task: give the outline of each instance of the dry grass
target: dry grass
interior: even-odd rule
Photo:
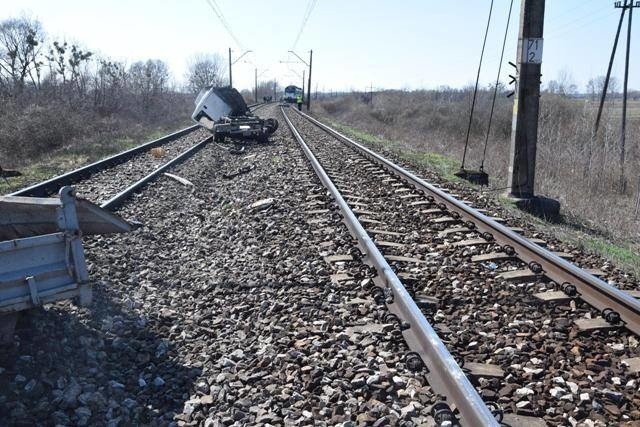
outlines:
[[[148,123],[112,118],[93,119],[91,124],[82,128],[80,116],[75,117],[79,126],[58,127],[71,136],[66,139],[56,139],[60,136],[45,125],[41,117],[29,124],[19,124],[14,122],[0,121],[0,139],[7,138],[0,141],[0,164],[7,169],[20,171],[23,175],[0,180],[0,194],[6,194],[45,180],[96,161],[140,144],[160,137],[191,124],[184,114],[178,113],[172,115],[165,115],[155,123]],[[43,125],[43,130],[36,133],[28,130]],[[18,117],[21,122],[28,121],[28,117]],[[6,114],[2,119],[7,120]]]
[[[597,141],[591,137],[597,106],[594,101],[565,98],[555,95],[544,94],[541,99],[536,186],[536,193],[559,199],[567,222],[608,238],[640,242],[640,221],[634,217],[635,196],[638,190],[638,172],[640,164],[640,101],[631,101],[627,136],[627,153],[625,166],[627,186],[624,192],[619,191],[619,101],[607,104]],[[329,99],[316,103],[316,114],[387,141],[392,141],[396,149],[410,158],[417,153],[437,153],[459,164],[462,155],[470,105],[470,93],[459,91],[427,91],[407,92],[389,91],[375,94],[373,103],[365,103],[360,96],[352,95]],[[508,164],[512,101],[501,97],[498,102],[488,146],[485,167],[491,177],[491,188],[497,195],[505,190]],[[479,97],[477,113],[473,124],[466,167],[472,169],[477,169],[481,161],[490,102],[489,93],[483,92]]]

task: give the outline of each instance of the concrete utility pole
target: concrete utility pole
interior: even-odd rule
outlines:
[[[293,51],[289,49],[289,52],[296,56],[301,62],[308,66],[309,72],[308,76],[307,91],[307,96],[306,100],[307,106],[307,111],[311,110],[310,109],[311,89],[311,80],[312,66],[312,62],[313,50],[308,51],[310,54],[308,63],[305,61],[298,55]],[[304,76],[303,78],[303,98],[304,96],[304,86],[305,88],[304,81]],[[304,75],[304,69],[302,74]]]
[[[264,74],[269,70],[267,69],[263,70],[259,75],[257,67],[254,68],[255,72],[255,82],[254,91],[255,103],[258,103],[258,77],[262,76]]]
[[[535,182],[536,149],[538,133],[538,126],[541,68],[542,58],[545,0],[523,0],[521,4],[520,25],[517,54],[517,62],[518,74],[516,95],[514,100],[512,130],[510,146],[510,161],[508,179],[509,196],[516,199],[518,206],[544,216],[556,216],[559,211],[559,203],[553,200],[534,196]]]
[[[243,57],[247,54],[253,51],[251,50],[247,50],[240,55],[236,60],[232,62],[232,51],[230,47],[228,51],[229,72],[229,87],[233,87],[232,84],[232,65],[236,63]]]
[[[312,60],[313,50],[310,50],[309,65],[308,85],[307,94],[307,111],[308,113],[310,109],[311,93],[311,84],[312,64]]]
[[[514,99],[512,135],[511,133],[509,177],[508,183],[510,195],[517,198],[533,198],[534,192],[536,149],[539,108],[540,86],[543,34],[545,0],[524,0],[521,5],[520,26],[517,54],[518,78],[516,95]]]
[[[229,46],[228,54],[229,72],[229,87],[233,87],[232,84],[232,60],[231,53],[231,49]]]

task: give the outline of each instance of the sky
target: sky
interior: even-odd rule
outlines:
[[[463,87],[475,81],[490,0],[453,1],[425,0],[215,0],[233,35],[227,30],[206,0],[55,0],[2,0],[0,20],[25,14],[41,21],[47,34],[52,38],[74,41],[99,54],[130,63],[137,60],[162,59],[168,63],[176,83],[183,81],[189,57],[201,53],[220,53],[226,62],[229,46],[235,59],[246,50],[252,51],[233,66],[234,87],[252,88],[256,68],[261,80],[275,79],[282,85],[301,84],[304,65],[287,51],[294,49],[305,61],[313,48],[312,88],[321,91],[365,90],[371,86],[375,89],[406,89],[435,88],[441,85]],[[546,0],[542,75],[543,84],[567,72],[582,91],[590,78],[605,74],[620,13],[611,0]],[[480,80],[483,85],[495,81],[510,0],[495,0],[491,25]],[[514,0],[501,80],[506,82],[511,71],[506,61],[515,61],[520,10],[520,1]],[[632,39],[629,87],[640,90],[640,8],[636,8]],[[622,82],[626,39],[626,23],[612,74]],[[310,4],[314,6],[303,28],[303,19]]]

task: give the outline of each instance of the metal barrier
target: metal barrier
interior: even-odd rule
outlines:
[[[0,340],[7,341],[7,335],[12,335],[15,318],[2,318],[21,311],[64,299],[76,298],[80,306],[89,306],[93,297],[82,245],[82,235],[127,232],[132,230],[132,225],[88,201],[75,199],[73,187],[61,188],[58,198],[0,197],[0,264],[0,321],[3,327],[0,333]]]

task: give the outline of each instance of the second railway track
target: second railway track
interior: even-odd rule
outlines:
[[[197,125],[193,125],[160,138],[143,144],[93,163],[15,192],[11,193],[12,196],[22,196],[41,197],[55,194],[63,185],[73,185],[76,190],[76,194],[108,209],[116,209],[129,195],[138,190],[158,174],[182,161],[200,149],[211,138],[211,134]],[[254,111],[264,106],[264,103],[248,105]],[[160,149],[157,156],[152,154],[152,149]]]
[[[627,368],[640,354],[637,344],[638,303],[632,295],[596,278],[559,258],[573,258],[572,254],[543,249],[544,242],[511,235],[523,230],[496,226],[498,219],[488,220],[440,189],[436,189],[322,124],[304,115],[288,113],[290,119],[348,203],[352,213],[374,238],[377,245],[450,350],[474,382],[485,402],[494,402],[510,412],[541,417],[552,424],[581,419],[587,413],[612,415],[620,421],[640,412],[635,368]],[[455,389],[438,391],[455,399]],[[625,412],[617,409],[622,401]],[[615,315],[622,314],[622,323]]]

